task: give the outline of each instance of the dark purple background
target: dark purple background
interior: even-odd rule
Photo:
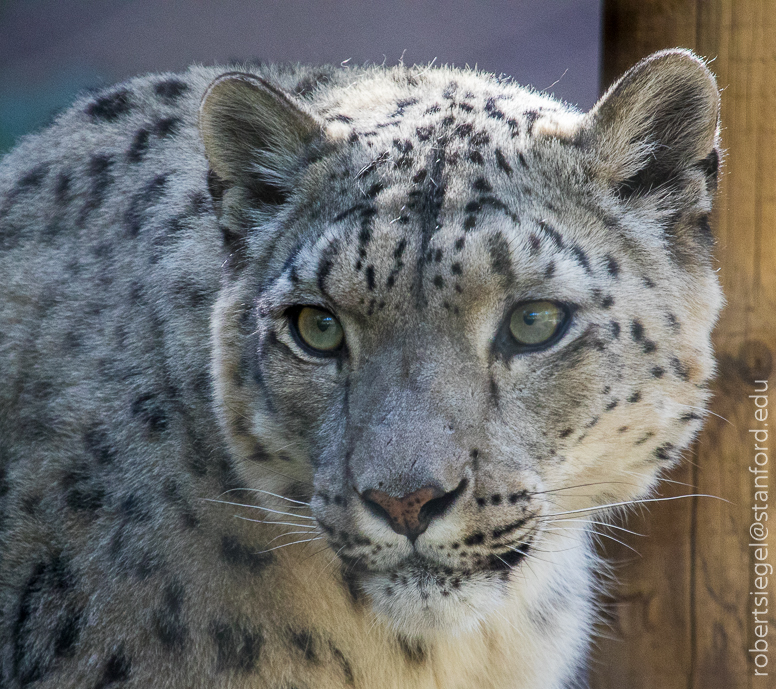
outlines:
[[[0,151],[8,148],[17,136],[44,123],[55,110],[65,107],[80,89],[112,82],[143,72],[178,69],[192,62],[210,63],[252,58],[273,61],[381,63],[395,64],[403,54],[404,63],[455,63],[510,75],[519,82],[549,91],[585,109],[591,107],[598,93],[600,46],[600,0],[401,0],[397,1],[267,0],[49,0],[0,0]]]

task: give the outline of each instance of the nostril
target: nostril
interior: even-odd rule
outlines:
[[[467,480],[463,479],[455,489],[437,498],[430,500],[422,506],[419,512],[419,521],[429,522],[434,518],[442,516],[465,490],[468,484]]]
[[[455,490],[445,493],[439,486],[429,485],[402,497],[396,498],[381,490],[367,489],[360,494],[366,508],[375,516],[387,522],[395,532],[407,536],[412,542],[426,530],[431,520],[445,513],[466,487],[467,482],[464,478]]]
[[[390,523],[392,522],[392,518],[388,511],[378,503],[368,497],[365,497],[369,491],[365,491],[361,496],[366,507],[369,512],[379,519],[384,520]]]

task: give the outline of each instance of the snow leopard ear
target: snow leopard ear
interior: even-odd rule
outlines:
[[[313,117],[301,109],[290,96],[261,78],[251,74],[234,72],[221,75],[210,84],[202,99],[199,114],[199,126],[210,168],[208,184],[216,202],[228,188],[237,187],[248,194],[242,200],[253,206],[279,205],[288,197],[295,175],[304,166],[312,143],[321,137],[321,128]]]
[[[618,196],[625,200],[655,192],[676,192],[686,188],[699,173],[704,176],[708,189],[714,190],[719,159],[718,146],[719,94],[715,78],[703,62],[690,51],[677,49],[658,52],[639,62],[616,82],[585,117],[580,133],[585,146],[592,144],[597,171],[611,183]]]

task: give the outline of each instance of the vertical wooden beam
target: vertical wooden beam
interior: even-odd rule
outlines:
[[[595,689],[765,689],[776,686],[776,576],[768,577],[768,613],[758,616],[769,623],[767,677],[755,676],[754,655],[747,651],[755,645],[754,554],[748,530],[755,514],[753,478],[747,467],[754,466],[755,442],[749,430],[765,427],[754,418],[754,380],[768,380],[771,390],[776,386],[772,363],[776,348],[776,1],[766,0],[605,0],[603,87],[639,59],[658,49],[680,46],[690,48],[710,60],[722,88],[723,145],[727,150],[715,216],[719,273],[728,301],[715,335],[719,368],[712,411],[696,449],[670,478],[663,494],[668,496],[694,492],[719,496],[729,502],[706,498],[685,499],[654,505],[645,519],[634,517],[629,524],[649,537],[627,539],[643,556],[635,559],[625,548],[606,548],[611,557],[629,561],[616,569],[619,585],[605,607],[611,623],[593,658],[591,685]],[[770,542],[769,563],[776,567],[776,444],[770,442],[768,473]],[[776,394],[772,395],[769,421],[776,437]]]

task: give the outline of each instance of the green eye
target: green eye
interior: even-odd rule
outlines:
[[[559,305],[550,301],[534,301],[519,305],[512,313],[509,325],[510,333],[518,344],[530,347],[538,346],[548,342],[557,334],[566,321],[568,316],[567,311]]]
[[[331,355],[340,349],[344,340],[344,331],[337,319],[328,311],[312,307],[303,307],[298,312],[293,320],[296,332],[301,342],[317,354],[324,355]]]

